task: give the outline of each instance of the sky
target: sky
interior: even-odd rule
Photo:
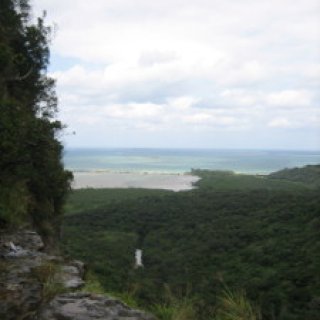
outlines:
[[[316,0],[165,0],[158,1],[141,0],[32,0],[35,16],[47,11],[47,23],[55,28],[51,46],[50,76],[56,79],[59,102],[59,118],[68,126],[61,138],[67,147],[114,147],[267,149],[320,150],[320,2]]]

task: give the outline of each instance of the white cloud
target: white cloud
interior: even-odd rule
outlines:
[[[58,32],[53,44],[53,75],[58,81],[61,115],[70,128],[82,125],[81,129],[92,130],[96,128],[110,126],[117,132],[118,128],[125,131],[131,129],[157,132],[182,131],[187,137],[193,129],[200,127],[204,130],[246,130],[254,135],[262,130],[272,130],[279,128],[294,129],[316,127],[319,113],[320,53],[320,5],[318,0],[271,0],[267,1],[171,0],[156,1],[142,0],[96,0],[90,4],[85,0],[64,1],[60,0],[33,0],[36,10],[47,9],[49,21],[57,22]]]
[[[174,108],[181,111],[189,109],[193,105],[201,100],[190,96],[183,96],[181,97],[169,98],[168,101],[169,104]]]
[[[274,118],[276,119],[272,119],[268,124],[268,126],[278,128],[293,128],[297,127],[298,124],[296,123],[294,123],[286,118]]]
[[[266,98],[266,103],[272,106],[283,107],[303,107],[310,106],[312,102],[312,97],[311,93],[306,90],[284,90],[284,91],[272,93],[267,95]]]
[[[247,90],[239,89],[226,89],[221,92],[221,97],[227,102],[238,105],[242,106],[246,106],[248,107],[253,106],[258,103],[259,99],[259,95],[255,92],[248,92]]]
[[[132,103],[125,105],[114,105],[103,108],[103,115],[113,118],[128,119],[134,120],[137,119],[142,119],[146,120],[149,119],[153,119],[159,116],[163,108],[163,106],[150,103],[139,104],[137,103]]]
[[[237,122],[235,118],[226,116],[219,116],[208,113],[197,113],[191,115],[185,116],[183,117],[183,121],[189,124],[194,124],[203,125],[201,124],[212,126],[217,126],[215,125],[222,126],[227,126],[235,124]]]

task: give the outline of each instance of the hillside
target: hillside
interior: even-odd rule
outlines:
[[[318,319],[319,312],[316,302],[319,296],[320,280],[318,271],[320,263],[319,213],[320,209],[319,190],[312,184],[258,176],[238,175],[227,172],[196,171],[202,178],[195,190],[177,193],[138,189],[134,190],[85,190],[73,191],[67,207],[69,211],[64,223],[63,247],[68,254],[86,261],[104,289],[110,292],[126,293],[140,305],[153,311],[152,305],[157,301],[168,307],[168,289],[178,299],[192,301],[197,315],[195,319],[207,319],[212,316],[212,310],[218,303],[221,294],[226,286],[236,290],[245,290],[249,299],[262,307],[263,319]],[[81,209],[75,206],[78,200],[83,202],[87,193],[92,197],[96,193],[100,199],[99,206],[90,207],[90,201]],[[133,269],[135,248],[143,249],[144,268]]]
[[[273,179],[291,181],[295,182],[302,183],[315,187],[319,187],[320,185],[320,165],[309,165],[302,168],[285,169],[271,174],[267,178]]]

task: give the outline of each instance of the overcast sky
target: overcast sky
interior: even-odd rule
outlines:
[[[36,14],[47,9],[47,23],[57,25],[56,34],[51,47],[51,60],[50,73],[56,79],[60,110],[59,117],[68,127],[63,138],[68,147],[172,147],[217,148],[300,149],[320,149],[320,2],[316,0],[161,0],[32,0]]]

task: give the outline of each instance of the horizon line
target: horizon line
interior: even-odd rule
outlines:
[[[64,146],[65,151],[66,150],[78,149],[97,150],[103,150],[110,149],[108,150],[123,149],[140,150],[144,149],[155,150],[205,150],[228,151],[290,151],[295,152],[293,151],[306,152],[320,152],[320,148],[318,149],[292,149],[270,148],[235,148],[237,147],[231,148],[227,148],[205,147],[141,147],[137,146],[133,147],[124,147],[98,146],[68,146],[70,147]]]

